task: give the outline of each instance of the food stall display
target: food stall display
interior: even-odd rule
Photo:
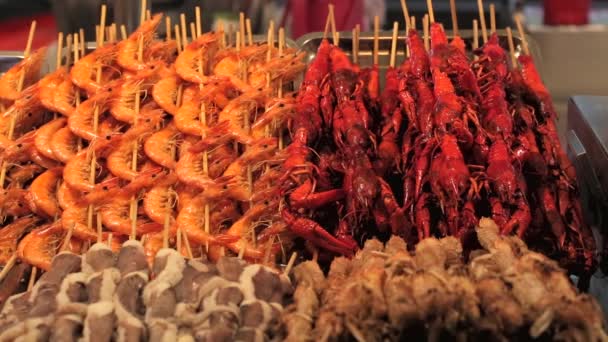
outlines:
[[[472,41],[461,38],[455,21],[451,40],[429,10],[420,36],[404,2],[407,58],[397,66],[398,23],[394,23],[387,72],[380,74],[378,24],[375,31],[372,65],[359,64],[359,29],[352,30],[352,61],[341,47],[330,4],[327,28],[307,66],[304,52],[287,43],[280,28],[276,47],[272,22],[266,40],[255,39],[243,14],[237,32],[201,32],[200,19],[186,27],[185,17],[173,28],[169,18],[164,23],[172,34],[161,40],[154,36],[164,17],[142,11],[141,26],[131,34],[105,23],[105,6],[95,48],[89,54],[78,34],[69,37],[64,52],[61,34],[54,72],[38,77],[45,50],[24,53],[24,59],[0,77],[0,99],[4,109],[0,122],[1,250],[0,340],[31,339],[102,340],[304,340],[394,340],[413,333],[433,339],[447,336],[477,339],[484,336],[605,340],[601,313],[592,297],[579,294],[566,275],[577,275],[583,291],[597,266],[595,240],[583,217],[574,167],[559,142],[551,98],[537,72],[520,25],[521,51],[516,53],[510,28],[505,37],[498,36],[492,16],[489,34],[481,11],[482,46],[475,30]],[[27,281],[26,271],[17,262],[33,266]],[[326,279],[321,269],[330,268]]]

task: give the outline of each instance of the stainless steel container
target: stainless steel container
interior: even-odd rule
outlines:
[[[390,53],[392,41],[392,31],[381,31],[379,34],[379,63],[380,79],[382,84],[384,79],[384,75],[389,65]],[[374,36],[373,32],[361,32],[359,40],[359,65],[365,67],[372,66],[373,62],[373,52]],[[316,55],[317,50],[323,38],[323,33],[317,32],[304,35],[297,40],[296,43],[302,51],[306,52],[307,61],[311,61]],[[399,32],[396,54],[396,65],[401,64],[405,58],[405,31]],[[340,32],[340,40],[339,45],[349,57],[352,53],[352,32]],[[467,45],[467,50],[471,51],[473,36],[472,30],[461,30],[460,35]],[[535,42],[526,36],[531,54],[536,61],[539,55]],[[501,45],[508,50],[508,43],[506,31],[498,30]],[[521,53],[522,40],[518,37],[514,37],[514,42],[517,56]]]

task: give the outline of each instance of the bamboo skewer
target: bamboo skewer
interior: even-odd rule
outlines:
[[[201,15],[201,11],[200,6],[196,6],[195,9],[195,13],[196,31],[196,35],[197,37],[201,36],[202,32],[202,26]]]
[[[193,24],[191,21],[190,26],[190,31],[192,39],[192,40],[196,40],[194,39],[198,38],[196,30],[196,26],[194,22]]]
[[[411,28],[409,12],[407,6],[406,1],[404,0],[400,0],[402,11],[404,18],[405,25],[406,29],[406,35],[410,28]]]
[[[396,20],[393,24],[393,32],[391,44],[390,60],[389,64],[391,68],[395,68],[396,51],[398,36],[398,32],[399,26],[397,21]]]
[[[178,52],[184,51],[183,50],[179,25],[175,25],[174,27],[175,33],[175,38]]]
[[[121,25],[120,29],[121,33],[121,36],[122,40],[126,40],[128,36],[127,33],[125,25]]]
[[[36,21],[32,21],[29,32],[28,38],[24,52],[24,59],[28,57],[30,53],[36,26]],[[7,138],[12,141],[14,134],[14,130],[16,122],[16,116],[11,114],[9,125],[9,129]],[[3,161],[0,171],[0,188],[4,190],[5,177],[6,179],[7,166],[6,162]],[[25,78],[25,70],[23,70],[20,75],[17,86],[17,91],[20,92],[22,91],[23,85]]]
[[[26,291],[30,291],[33,287],[35,283],[37,275],[37,267],[33,267],[31,273],[30,272],[30,277]]]
[[[423,32],[424,44],[426,51],[429,51],[430,49],[429,34],[429,19],[428,15],[425,15],[423,18]]]
[[[483,4],[483,0],[477,0],[479,15],[479,17],[481,29],[483,40],[484,43],[486,43],[488,38],[485,17],[485,12]]]
[[[240,42],[242,46],[244,46],[246,42],[245,19],[245,14],[242,12],[240,12],[239,15],[239,28]]]
[[[97,39],[98,48],[103,47],[104,41],[106,14],[107,9],[105,5],[102,5],[101,9],[101,13],[99,35]],[[90,169],[89,180],[91,184],[95,184],[96,164],[96,157],[93,152],[91,155]],[[93,205],[89,205],[87,211],[87,226],[89,229],[93,229],[93,217],[94,209]],[[93,125],[93,130],[96,134],[98,130],[99,118],[99,107],[95,106],[94,110]],[[103,66],[99,66],[96,71],[96,82],[98,83],[101,81],[102,67]],[[98,242],[102,242],[102,232],[100,226],[97,229],[98,238]],[[76,38],[75,41],[79,41]]]
[[[246,29],[247,33],[248,45],[253,45],[253,37],[252,30],[251,21],[248,17],[246,20]]]
[[[374,20],[374,25],[373,56],[373,64],[378,66],[379,62],[379,55],[378,57],[379,51],[379,17],[375,15]]]
[[[291,255],[291,256],[283,273],[288,276],[290,272],[293,267],[297,258],[298,254],[297,252],[293,252]]]
[[[180,16],[180,21],[181,33],[182,43],[184,50],[187,45],[188,45],[187,32],[186,18],[184,13],[181,13]]]
[[[59,31],[58,36],[57,42],[56,61],[56,65],[55,70],[58,70],[61,66],[62,62],[63,44],[63,33]],[[68,50],[68,55],[70,54],[70,50]]]
[[[131,210],[130,214],[131,222],[131,232],[130,239],[133,240],[137,238],[137,227],[138,195],[136,195],[131,198],[130,208]],[[141,102],[139,85],[135,86],[134,102],[135,100],[134,111],[133,127],[137,126],[140,112],[140,106]],[[132,160],[131,169],[137,173],[137,168],[139,144],[138,138],[133,144]],[[143,51],[144,37],[142,33],[138,38],[138,49],[137,53],[138,62],[143,62]],[[146,0],[142,0],[141,7],[142,13],[145,13]],[[145,16],[141,16],[140,24],[143,24],[145,20]]]
[[[415,16],[411,16],[410,23],[410,29],[416,30],[416,20]]]
[[[508,39],[509,53],[511,59],[512,67],[513,69],[517,68],[517,60],[515,55],[515,51],[513,39],[512,31],[510,27],[507,27],[506,30]]]
[[[495,4],[493,3],[491,3],[489,9],[490,7],[490,31],[492,34],[496,32],[496,21]]]
[[[147,0],[141,0],[141,4],[140,19],[140,24],[144,22],[146,19],[146,18]]]
[[[80,48],[78,40],[78,35],[74,35],[68,34],[65,39],[66,39],[66,47],[67,51],[66,56],[66,64],[67,66],[71,65],[72,59],[72,45],[74,50],[75,48],[74,54],[75,56],[79,54]],[[73,45],[73,41],[74,37],[76,40]]]
[[[434,12],[433,7],[432,0],[427,0],[427,4],[428,12],[429,19],[431,24],[435,22]]]
[[[84,56],[86,52],[85,50],[86,48],[86,44],[85,33],[83,28],[80,28],[79,31],[79,35],[81,43],[81,53],[80,51],[81,56]],[[74,44],[75,46],[79,44]]]
[[[458,23],[457,16],[457,12],[456,7],[455,0],[450,0],[450,7],[452,22],[453,35],[456,36],[460,35],[459,34]]]
[[[331,29],[333,38],[334,38],[334,45],[337,45],[337,41],[338,39],[336,35],[337,29],[336,30],[335,15],[334,6],[335,5],[331,4],[329,6],[329,13]]]
[[[478,26],[478,22],[475,18],[473,21],[473,36],[472,49],[475,50],[479,48],[479,37]],[[479,58],[478,56],[474,54],[474,60],[476,60]]]
[[[522,48],[523,52],[525,55],[529,55],[530,53],[528,44],[522,24],[519,16],[515,16],[515,22],[517,27],[520,38],[522,41]]]
[[[172,31],[171,18],[170,16],[166,16],[165,19],[165,23],[166,39],[167,41],[171,41],[172,39]]]
[[[353,28],[352,35],[352,57],[353,63],[358,64],[359,44],[359,35],[360,25],[358,24]]]
[[[6,277],[12,268],[15,264],[17,259],[17,255],[15,252],[9,259],[6,263],[4,267],[0,272],[0,283]]]

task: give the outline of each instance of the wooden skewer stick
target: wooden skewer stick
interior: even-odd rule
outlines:
[[[60,253],[61,252],[68,250],[73,233],[73,231],[75,227],[75,223],[73,223],[68,230],[64,239],[64,240],[60,249]]]
[[[429,38],[429,19],[428,15],[425,15],[423,18],[423,32],[424,44],[426,51],[429,51],[430,49]]]
[[[62,62],[63,44],[63,32],[59,32],[58,35],[57,43],[56,60],[56,65],[55,70],[58,70],[61,66]],[[70,54],[70,50],[68,50],[68,55]]]
[[[165,22],[166,40],[168,41],[172,40],[172,31],[171,18],[170,16],[166,16],[165,18]]]
[[[196,31],[196,27],[195,23],[190,22],[190,31],[192,39],[195,40],[197,38],[198,38]]]
[[[30,291],[33,287],[35,283],[37,276],[37,271],[38,271],[37,267],[33,267],[31,273],[30,272],[30,277],[26,291]]]
[[[137,231],[137,217],[138,199],[136,195],[131,198],[131,232],[130,239],[136,239]],[[133,127],[137,126],[138,122],[138,118],[140,110],[140,87],[136,85],[135,89],[134,100],[135,101],[134,108],[134,112]],[[139,147],[139,141],[136,139],[133,145],[132,160],[131,169],[136,172],[137,170],[138,153]],[[137,57],[139,62],[143,62],[143,43],[144,37],[142,33],[138,38],[138,53]]]
[[[410,29],[416,30],[416,20],[415,16],[411,16],[410,23]]]
[[[146,20],[150,20],[151,18],[151,12],[150,10],[146,10]]]
[[[374,66],[379,64],[379,55],[378,57],[379,51],[379,25],[380,27],[379,20],[379,16],[375,16],[374,19],[374,27],[373,48],[373,62]]]
[[[140,19],[140,26],[146,19],[147,1],[148,0],[141,0],[140,6],[141,4]]]
[[[196,31],[196,37],[198,37],[202,35],[202,30],[201,11],[200,6],[196,6],[195,9],[195,13]]]
[[[181,38],[182,36],[182,45],[184,49],[188,44],[187,33],[187,29],[186,18],[184,13],[181,13],[180,16]]]
[[[81,43],[80,42],[81,46],[80,45],[81,50],[80,55],[83,56],[86,54],[86,42],[84,30],[85,29],[81,28],[79,30],[79,35]],[[79,45],[75,43],[74,46]]]
[[[410,30],[411,26],[409,13],[406,2],[405,0],[400,0],[402,11],[404,18],[405,25],[406,29],[406,35],[409,30]]]
[[[36,27],[37,26],[36,21],[32,21],[25,50],[24,51],[24,58],[28,57],[31,51],[32,44]],[[18,85],[17,84],[17,89],[19,92],[23,89],[23,85],[25,78],[25,71],[24,69],[21,73]],[[8,137],[11,138],[12,140],[12,137]]]
[[[32,21],[25,50],[24,51],[24,59],[29,56],[34,35],[36,26],[36,21]],[[13,139],[15,125],[16,123],[16,116],[11,114],[9,125],[9,130],[7,136],[9,140]],[[7,164],[3,160],[0,172],[0,188],[4,188],[4,184],[6,176]],[[20,92],[22,91],[23,85],[25,78],[25,70],[22,70],[17,86],[17,91]]]
[[[246,20],[246,27],[247,35],[248,45],[253,45],[253,37],[251,21],[248,17]]]
[[[122,40],[126,40],[128,37],[127,30],[126,32],[126,27],[125,25],[121,25],[120,29],[121,33],[121,38]]]
[[[337,32],[335,20],[335,16],[334,5],[330,3],[329,7],[330,23],[331,27],[332,35],[334,39],[334,45],[337,45],[336,38],[337,38],[336,33]]]
[[[76,33],[73,37],[70,33],[66,37],[66,47],[67,51],[66,56],[66,66],[70,66],[72,61],[72,49],[74,49],[74,57],[78,56],[80,48],[79,45],[78,39],[78,35]],[[72,41],[75,37],[76,41]],[[75,57],[74,61],[78,60]],[[78,102],[78,96],[76,96]]]
[[[434,12],[433,7],[432,0],[427,0],[428,16],[429,16],[430,22],[431,24],[435,22]]]
[[[473,50],[475,50],[479,48],[479,37],[478,26],[478,22],[475,18],[473,21],[473,41],[472,46]],[[478,59],[478,55],[474,55],[474,59]]]
[[[352,31],[352,57],[353,63],[358,64],[359,42],[359,32],[360,26],[358,23]]]
[[[450,7],[452,22],[453,35],[457,37],[459,33],[457,17],[457,12],[456,7],[455,0],[450,0]]]
[[[526,56],[530,54],[527,40],[525,34],[525,32],[522,25],[521,20],[519,16],[515,16],[515,21],[518,31],[519,34],[522,41],[522,48],[523,52]]]
[[[331,13],[329,9],[330,8],[328,5],[328,16],[327,14],[326,22],[324,30],[323,39],[326,39],[328,34],[331,27]]]
[[[178,52],[184,51],[183,50],[181,36],[180,32],[179,25],[175,25],[174,27],[175,31],[175,36],[177,47]]]
[[[244,46],[246,42],[245,15],[243,12],[240,12],[239,15],[239,27],[240,41],[242,46]]]
[[[188,258],[193,259],[193,255],[191,247],[187,233],[184,231],[182,231],[182,239],[187,251]]]
[[[399,26],[397,21],[396,20],[393,24],[393,32],[391,44],[390,60],[389,64],[391,68],[395,68],[396,52],[397,43],[398,37],[398,32]]]
[[[483,42],[486,43],[488,38],[485,17],[485,12],[483,4],[483,0],[477,0],[479,15],[480,19],[479,17],[482,32]]]
[[[513,39],[512,31],[510,27],[507,27],[506,29],[508,40],[509,49],[512,66],[513,69],[516,69],[518,64],[517,65],[517,60],[515,55],[515,51]]]
[[[297,252],[293,252],[284,271],[285,276],[286,275],[290,275],[289,274],[294,265],[298,255]]]
[[[492,3],[490,5],[490,31],[492,34],[496,32],[496,20],[495,5],[496,4]]]
[[[15,264],[17,259],[17,255],[15,252],[6,263],[4,267],[0,273],[0,282],[7,276],[9,272]]]

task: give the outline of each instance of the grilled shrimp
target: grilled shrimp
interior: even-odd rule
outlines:
[[[184,83],[176,74],[172,74],[159,80],[152,88],[152,96],[155,102],[164,110],[170,114],[176,116],[178,111],[177,98],[179,86]]]
[[[191,101],[184,101],[177,111],[174,117],[174,122],[176,127],[180,132],[191,135],[200,136],[204,134],[208,131],[208,127],[204,126],[201,120],[201,98],[194,92]],[[205,113],[206,117],[211,117],[212,108],[208,108]],[[206,123],[210,123],[208,119]]]
[[[225,177],[233,177],[236,182],[235,186],[230,187],[228,194],[231,198],[241,201],[248,201],[251,196],[251,192],[248,188],[246,175],[248,166],[271,157],[277,147],[277,138],[264,138],[257,141],[248,148],[244,153],[228,166],[223,175]]]
[[[193,186],[200,189],[204,189],[215,180],[211,177],[211,173],[205,174],[203,166],[203,153],[185,152],[180,158],[176,164],[175,171],[179,180],[184,183],[190,186]],[[219,156],[214,159],[209,159],[209,167],[215,164],[223,165],[227,159],[232,158],[232,155],[228,155],[224,156]]]
[[[260,220],[263,216],[277,211],[278,206],[278,202],[275,201],[271,202],[266,201],[255,205],[248,210],[243,215],[238,221],[234,222],[227,232],[226,235],[235,237],[238,240],[227,245],[229,249],[236,253],[240,253],[242,249],[245,257],[251,259],[258,260],[264,258],[265,248],[254,248],[252,244],[246,238],[252,234],[248,234],[253,228],[255,221]]]
[[[28,163],[30,164],[17,165],[13,165],[7,173],[7,178],[12,185],[18,187],[22,187],[24,184],[29,182],[39,175],[41,173],[45,171],[45,169],[39,165],[34,163]]]
[[[9,101],[15,101],[20,97],[21,90],[27,88],[39,79],[41,67],[47,52],[47,48],[41,48],[22,60],[22,61],[12,67],[0,77],[0,100]],[[18,89],[20,79],[23,74],[23,79],[22,88]]]
[[[117,49],[118,49],[116,61],[122,68],[135,72],[143,70],[147,67],[146,60],[138,61],[138,53],[140,40],[143,40],[143,51],[147,50],[153,42],[155,32],[163,15],[159,13],[155,15],[150,19],[144,22],[126,39],[119,43]]]
[[[58,160],[53,152],[51,145],[51,141],[54,134],[60,129],[66,126],[67,120],[66,118],[58,118],[54,120],[49,122],[41,127],[36,131],[34,143],[35,148],[45,157],[54,160]]]
[[[255,89],[266,86],[267,82],[267,76],[269,73],[271,83],[274,84],[281,80],[285,83],[288,83],[302,73],[305,69],[306,65],[302,60],[305,54],[306,53],[302,52],[298,54],[282,55],[284,56],[276,57],[264,64],[261,68],[256,68],[250,77],[249,82],[252,88]]]
[[[204,75],[209,73],[210,69],[209,65],[220,46],[221,38],[223,36],[223,32],[210,32],[202,35],[188,45],[177,57],[175,63],[175,69],[178,75],[183,79],[190,82],[200,84],[209,82],[209,77]],[[198,70],[199,65],[203,65],[203,70]]]
[[[7,138],[11,129],[11,120],[14,120],[13,131],[13,139],[21,136],[47,122],[50,117],[40,103],[36,94],[37,92],[37,87],[33,86],[23,91],[22,98],[20,98],[2,114],[0,114],[0,136]]]
[[[130,210],[131,196],[115,196],[112,201],[99,207],[100,212],[103,225],[114,232],[123,235],[130,235],[132,228],[132,221],[130,215]],[[136,223],[136,235],[140,236],[143,234],[161,231],[163,226],[150,220],[146,217],[138,216]]]
[[[228,237],[224,235],[217,234],[213,231],[205,232],[205,220],[204,209],[206,205],[210,205],[212,213],[214,209],[214,201],[208,194],[202,193],[194,198],[179,211],[176,219],[176,223],[172,229],[173,234],[175,234],[178,228],[187,234],[189,241],[192,242],[203,245],[221,245],[235,241],[235,237]],[[216,227],[209,226],[215,230],[217,228]]]
[[[48,110],[52,112],[56,112],[68,117],[75,111],[75,106],[76,88],[69,77],[66,67],[62,67],[49,74],[39,81],[40,89],[40,100],[42,105]]]
[[[57,189],[56,196],[59,207],[64,210],[70,207],[78,205],[81,194],[78,190],[75,190],[69,187],[66,182],[61,182]]]
[[[265,99],[268,94],[264,91],[253,91],[241,95],[237,98],[231,101],[219,114],[218,121],[223,122],[225,121],[229,123],[229,132],[236,141],[243,144],[250,144],[254,141],[251,136],[245,129],[243,124],[244,120],[247,115],[252,118],[256,115],[258,108],[263,108]]]
[[[0,264],[3,265],[12,257],[17,250],[17,243],[21,238],[25,234],[31,229],[35,227],[40,221],[40,218],[29,216],[27,217],[22,217],[3,227],[0,231]]]
[[[74,237],[87,241],[97,241],[98,236],[96,230],[87,226],[88,216],[88,205],[82,204],[76,204],[65,208],[61,216],[61,220],[62,226],[65,231],[71,230]],[[102,233],[102,239],[107,241],[107,233]]]
[[[72,82],[80,88],[84,89],[90,97],[103,90],[103,86],[117,75],[117,69],[112,66],[113,62],[117,54],[117,45],[113,43],[108,43],[85,56],[78,61],[74,63],[70,71],[70,75]],[[99,83],[95,80],[98,68],[102,68],[102,77]]]
[[[50,271],[52,260],[64,242],[66,233],[62,228],[62,223],[59,221],[54,223],[35,229],[23,238],[18,245],[17,254],[20,259],[29,264],[45,271]],[[66,249],[68,251],[79,254],[82,246],[81,240],[75,238],[71,238]]]
[[[178,139],[180,138],[180,134],[173,123],[169,123],[166,127],[151,135],[144,143],[144,151],[147,157],[154,162],[169,169],[174,169],[176,164],[175,157],[177,149]]]
[[[65,164],[69,162],[75,156],[78,151],[78,137],[72,133],[69,127],[63,127],[56,131],[51,138],[49,143],[49,147],[53,153],[55,159]]]
[[[164,224],[166,215],[169,214],[172,221],[173,219],[173,209],[174,205],[177,200],[177,193],[172,188],[172,184],[160,184],[162,185],[157,185],[150,189],[145,195],[143,202],[144,213],[153,221],[159,224]]]
[[[103,132],[100,130],[96,133],[94,124],[95,110],[97,110],[98,116],[100,119],[103,113],[109,109],[110,105],[111,91],[111,87],[107,87],[100,90],[79,105],[68,119],[68,125],[71,131],[77,136],[89,141],[99,138],[103,136]]]
[[[5,217],[9,216],[16,217],[20,217],[31,214],[31,211],[28,204],[28,191],[17,186],[11,185],[5,189],[0,190],[0,213]]]
[[[138,96],[141,98],[141,94],[145,94],[159,78],[159,72],[162,66],[159,62],[153,64],[149,64],[145,71],[141,71],[135,76],[121,81],[117,86],[113,88],[113,94],[110,107],[110,114],[115,118],[120,121],[132,124],[136,116],[136,106],[135,97]],[[149,104],[156,104],[152,100]],[[142,107],[140,111],[144,111]]]
[[[95,190],[95,184],[91,184],[90,180],[92,152],[91,154],[89,150],[84,150],[75,155],[65,166],[63,172],[63,178],[65,183],[72,189],[85,192],[89,192]]]
[[[151,166],[144,169],[130,182],[120,188],[120,194],[127,196],[134,196],[140,193],[141,190],[148,189],[156,185],[175,184],[178,180],[176,175],[168,170],[157,166]]]
[[[152,42],[148,48],[144,52],[143,57],[145,61],[153,62],[158,61],[165,63],[167,65],[172,65],[176,58],[178,53],[177,48],[177,44],[175,40],[171,40],[167,41],[163,40],[164,41],[156,41]]]
[[[2,162],[15,164],[29,161],[28,151],[34,146],[35,135],[35,131],[31,131],[13,141],[4,147],[4,150],[0,156]]]
[[[252,131],[251,134],[255,139],[267,136],[266,128],[270,127],[270,134],[275,135],[277,129],[283,126],[283,123],[287,121],[295,112],[296,105],[293,97],[287,97],[289,98],[274,99],[269,103],[267,103],[267,109],[262,115],[257,118],[251,127]]]
[[[60,210],[56,195],[57,189],[57,183],[61,180],[63,168],[54,168],[46,171],[37,177],[32,183],[29,189],[29,202],[31,210],[39,215],[46,216],[51,218],[55,217],[59,214]]]
[[[160,122],[160,116],[156,114],[163,114],[159,110],[155,115],[155,117],[151,115],[143,118],[147,122],[132,127],[119,138],[114,146],[111,147],[112,151],[108,155],[106,159],[106,167],[116,176],[129,181],[135,178],[139,173],[138,171],[134,171],[131,166],[134,144],[137,144],[139,154],[141,150],[142,145],[138,142],[155,129],[156,124]],[[138,162],[144,163],[143,158],[138,158]]]

